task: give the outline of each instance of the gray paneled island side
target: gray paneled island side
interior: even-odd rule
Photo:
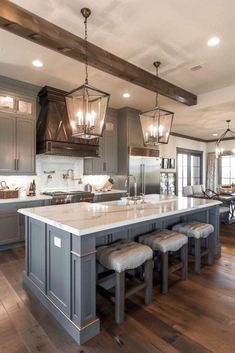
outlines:
[[[80,344],[85,342],[99,333],[100,329],[99,319],[96,315],[96,246],[109,243],[121,238],[132,239],[141,234],[160,228],[167,228],[180,221],[200,221],[210,223],[215,227],[216,256],[220,256],[219,225],[219,201],[159,195],[147,195],[144,204],[132,205],[127,205],[122,201],[114,201],[100,204],[80,203],[24,209],[18,211],[25,216],[26,230],[26,258],[24,280],[25,286],[31,290],[38,299],[54,316],[69,334]]]

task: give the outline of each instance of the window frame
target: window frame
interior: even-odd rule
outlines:
[[[227,184],[222,184],[222,158],[224,157],[228,157],[232,158],[232,156],[235,160],[235,156],[233,154],[229,153],[227,154],[225,154],[219,158],[218,159],[217,165],[218,169],[218,185],[230,185],[235,182],[235,177],[233,182],[231,179],[231,174],[230,177],[230,182]],[[230,164],[231,166],[231,163]]]
[[[180,148],[176,148],[176,195],[178,195],[178,154],[187,154],[187,185],[191,185],[191,156],[195,156],[200,157],[200,185],[204,184],[203,183],[203,156],[204,152],[203,151],[195,150]]]

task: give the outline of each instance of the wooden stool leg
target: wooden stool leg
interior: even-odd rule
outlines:
[[[180,252],[180,256],[182,263],[183,261],[183,266],[181,270],[181,279],[183,280],[187,280],[188,276],[188,244],[186,244],[181,248]]]
[[[164,253],[161,253],[161,293],[166,294],[168,291],[168,252]]]
[[[195,243],[195,271],[196,273],[200,273],[201,271],[201,241],[200,237],[199,239],[196,238],[194,239]]]
[[[115,319],[118,324],[122,322],[123,322],[124,318],[125,302],[125,272],[121,272],[121,273],[116,272],[116,278],[115,297]]]
[[[208,240],[208,256],[207,261],[208,265],[213,265],[214,263],[215,246],[215,238],[213,233],[209,235]]]
[[[145,304],[149,305],[152,301],[152,275],[153,271],[152,264],[152,259],[148,260],[147,260],[144,265],[144,281],[146,285],[145,294]]]

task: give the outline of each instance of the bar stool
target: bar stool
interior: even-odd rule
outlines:
[[[185,235],[171,230],[165,229],[161,229],[150,233],[143,235],[139,237],[139,242],[144,244],[150,246],[155,253],[159,252],[161,260],[161,271],[160,269],[161,277],[161,293],[168,293],[168,274],[176,271],[181,269],[181,279],[186,281],[188,272],[188,246],[187,248],[188,239]],[[175,252],[177,251],[180,250],[180,259],[181,261],[177,264],[169,267],[168,260],[168,256],[169,252]]]
[[[137,292],[137,291],[145,289],[145,304],[150,304],[152,301],[152,259],[153,253],[150,247],[131,241],[122,240],[106,246],[101,246],[97,248],[97,259],[99,263],[107,269],[115,271],[115,297],[111,297],[115,302],[115,322],[120,323],[124,320],[125,298]],[[126,292],[125,289],[125,271],[135,269],[144,264],[144,281],[139,282],[135,287]]]
[[[189,260],[194,262],[194,269],[196,273],[200,273],[201,269],[201,258],[207,255],[207,264],[211,266],[214,262],[215,244],[214,245],[215,240],[214,235],[214,229],[213,225],[196,221],[186,222],[177,224],[171,228],[172,230],[180,232],[184,234],[188,237],[194,239],[194,255],[190,255]],[[202,249],[202,239],[206,239],[208,240],[207,244],[207,248]]]

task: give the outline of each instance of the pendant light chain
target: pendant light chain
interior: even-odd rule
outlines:
[[[154,64],[156,68],[156,77],[158,77],[158,71],[159,65],[156,65]],[[158,92],[156,92],[156,107],[158,107]]]
[[[88,36],[87,21],[87,16],[84,21],[85,29],[85,84],[88,84],[88,44],[87,40]]]

